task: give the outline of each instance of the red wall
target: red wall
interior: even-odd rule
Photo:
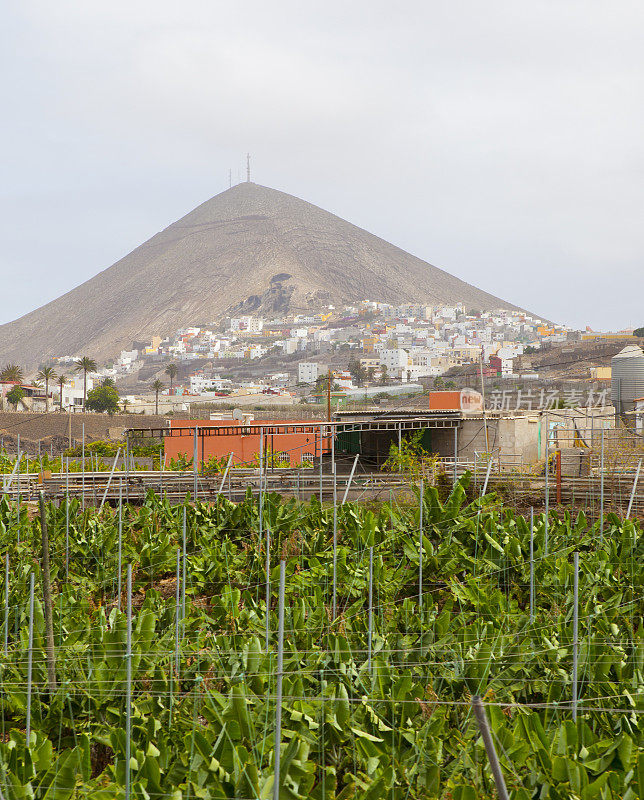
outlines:
[[[305,433],[279,434],[281,425],[307,425],[302,420],[268,421],[254,420],[251,425],[264,427],[264,447],[276,453],[287,451],[292,465],[299,464],[302,459],[302,453],[310,453],[315,457],[319,457],[319,425],[308,425]],[[260,451],[260,433],[249,435],[235,434],[215,436],[198,435],[198,465],[214,456],[219,459],[233,453],[233,464],[238,466],[253,459]],[[189,458],[193,458],[194,448],[194,431],[195,425],[199,427],[240,427],[242,423],[236,420],[172,420],[169,425],[173,429],[187,429],[190,434],[181,436],[164,436],[165,465],[169,464],[171,458],[176,459],[181,452]],[[328,437],[323,437],[323,452],[330,452],[330,441]]]

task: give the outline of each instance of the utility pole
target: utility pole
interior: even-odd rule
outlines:
[[[330,367],[328,370],[327,399],[327,419],[330,423],[331,419],[331,389],[332,375]]]

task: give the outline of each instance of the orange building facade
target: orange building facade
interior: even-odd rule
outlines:
[[[181,455],[192,459],[194,452],[195,425],[197,429],[197,460],[198,466],[214,457],[218,459],[227,458],[233,453],[232,466],[257,465],[260,451],[260,428],[263,429],[263,451],[267,458],[266,466],[270,466],[270,453],[283,462],[287,457],[293,467],[304,461],[310,461],[320,458],[320,448],[324,454],[330,452],[330,436],[320,436],[320,424],[307,424],[304,420],[268,421],[255,420],[249,425],[236,420],[170,420],[171,433],[164,437],[164,460],[166,466]],[[203,430],[214,427],[225,428],[225,432],[214,436]],[[288,430],[297,425],[297,430]]]

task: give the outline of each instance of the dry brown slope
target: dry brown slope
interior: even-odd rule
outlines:
[[[513,306],[456,278],[385,241],[301,199],[254,183],[242,183],[208,200],[107,269],[66,294],[11,323],[0,326],[0,363],[15,361],[30,369],[50,356],[87,354],[104,360],[137,340],[148,340],[155,334],[167,335],[181,326],[214,321],[229,311],[261,309],[267,312],[315,307],[322,301],[340,303],[368,298],[387,302],[463,303],[482,309]]]

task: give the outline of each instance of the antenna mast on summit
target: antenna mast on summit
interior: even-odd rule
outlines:
[[[229,169],[229,188],[233,187],[232,186],[232,169]]]
[[[251,182],[250,159],[250,155],[251,154],[247,153],[247,182]]]

